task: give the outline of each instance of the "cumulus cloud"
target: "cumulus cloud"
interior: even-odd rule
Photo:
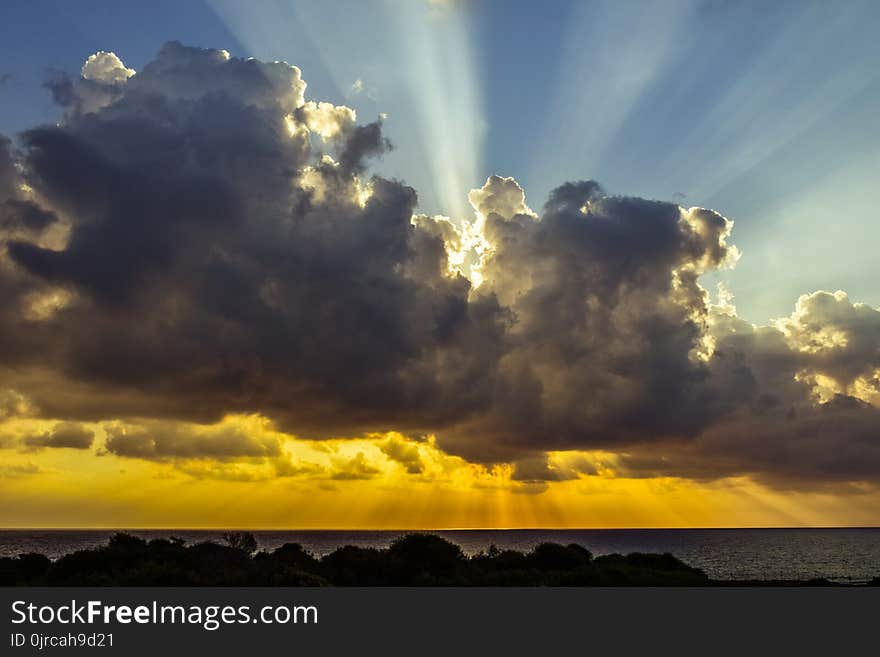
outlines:
[[[24,437],[24,445],[30,449],[53,448],[87,449],[91,447],[94,440],[94,432],[75,423],[69,422],[63,422],[55,425],[51,430],[41,434]]]
[[[517,215],[529,215],[534,216],[534,212],[526,205],[524,191],[513,178],[494,175],[489,177],[482,188],[472,190],[467,197],[476,211],[484,217],[488,217],[494,214],[509,220]]]
[[[307,101],[298,111],[300,117],[307,128],[326,140],[349,133],[356,126],[356,113],[352,109],[345,106],[336,106],[331,103],[323,102]]]
[[[111,52],[100,51],[88,57],[81,70],[82,78],[106,84],[122,84],[135,74],[134,70],[126,67],[116,54]]]
[[[412,474],[418,474],[422,473],[425,467],[421,457],[420,452],[417,446],[411,442],[396,436],[390,436],[385,440],[379,444],[379,448],[388,458],[404,467],[407,473]]]
[[[88,57],[81,69],[80,78],[71,80],[65,73],[57,73],[45,83],[57,103],[77,113],[88,113],[97,111],[115,101],[124,91],[124,86],[135,73],[133,69],[127,68],[115,53],[100,51]]]
[[[664,470],[708,478],[746,474],[777,484],[790,485],[814,481],[876,481],[880,472],[880,376],[880,310],[850,301],[844,292],[803,294],[791,315],[774,322],[772,326],[757,327],[740,320],[730,308],[713,309],[710,328],[715,350],[710,360],[711,384],[730,401],[731,411],[718,420],[691,444],[669,447],[664,457]],[[644,451],[632,464],[656,470],[658,463]]]
[[[706,479],[743,473],[772,482],[877,481],[880,391],[880,312],[836,292],[802,296],[791,316],[758,328],[739,319],[731,302],[712,302],[699,277],[734,264],[740,254],[730,242],[732,222],[714,210],[607,194],[594,180],[562,183],[536,213],[515,179],[493,176],[469,195],[475,216],[448,218],[419,215],[416,192],[400,182],[367,175],[370,160],[390,148],[381,119],[361,125],[351,108],[306,99],[306,84],[295,65],[231,57],[226,51],[191,48],[172,41],[136,73],[110,52],[89,57],[78,78],[55,77],[47,84],[65,113],[59,125],[38,127],[19,135],[20,150],[0,141],[0,351],[4,378],[46,418],[121,420],[105,441],[108,453],[156,460],[271,459],[280,477],[286,469],[277,435],[211,423],[231,414],[261,414],[285,432],[317,439],[395,430],[405,435],[436,434],[436,446],[477,463],[514,462],[514,480],[531,483],[598,473],[600,465],[550,459],[546,453],[604,450],[618,454],[617,468],[633,477],[665,473]],[[425,467],[415,443],[389,438],[377,444],[386,457],[416,475]],[[379,470],[362,455],[333,464],[336,478],[370,478]],[[229,478],[255,476],[229,466]]]
[[[171,422],[151,422],[139,425],[127,425],[107,428],[108,436],[105,445],[107,452],[120,456],[156,460],[185,459],[211,459],[220,460],[247,457],[278,457],[281,453],[278,437],[260,431],[256,426],[246,424],[222,424],[203,427]]]
[[[362,452],[358,452],[353,458],[347,459],[335,459],[333,465],[333,473],[330,479],[339,480],[364,480],[373,478],[380,473],[380,469],[370,463]]]
[[[493,177],[470,198],[485,220],[486,250],[479,270],[486,279],[479,292],[493,295],[512,318],[505,332],[505,349],[495,366],[491,407],[464,430],[441,438],[441,444],[478,459],[479,443],[468,440],[470,435],[488,436],[492,445],[521,450],[605,447],[696,435],[724,410],[705,383],[709,371],[695,355],[708,317],[707,296],[697,282],[697,275],[726,265],[736,254],[726,242],[732,223],[714,212],[641,199],[608,197],[595,182],[567,183],[552,192],[540,217],[529,212],[516,182]]]
[[[565,472],[552,468],[546,455],[539,455],[522,459],[514,463],[514,467],[512,475],[512,480],[527,483],[533,483],[562,480],[576,478],[572,472]]]
[[[438,389],[459,384],[433,369],[440,359],[468,367],[474,377],[484,356],[457,342],[490,334],[497,324],[491,300],[469,304],[467,280],[447,277],[443,241],[410,224],[417,196],[402,184],[376,178],[368,185],[357,176],[363,158],[384,149],[380,123],[351,128],[328,160],[298,131],[290,132],[305,87],[295,67],[226,58],[223,54],[171,44],[126,83],[121,98],[96,113],[73,112],[61,126],[38,128],[23,134],[25,176],[41,199],[69,222],[69,241],[59,250],[25,239],[9,239],[7,253],[15,268],[9,276],[24,277],[33,285],[71,290],[71,302],[46,320],[9,333],[17,353],[99,391],[124,389],[141,398],[115,410],[111,393],[103,407],[86,413],[184,417],[207,421],[229,412],[259,411],[295,429],[318,434],[386,428],[405,416],[414,418],[451,413],[434,407],[439,396],[457,405],[457,396]],[[47,416],[83,414],[82,403],[68,405],[45,388],[37,395]],[[320,200],[304,182],[307,173],[327,191]],[[52,354],[34,337],[43,330]]]

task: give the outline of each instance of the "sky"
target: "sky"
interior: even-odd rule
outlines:
[[[7,5],[0,31],[0,347],[0,526],[409,528],[880,525],[880,237],[873,194],[880,165],[880,8],[875,2],[511,2],[471,0],[88,2],[31,1]]]

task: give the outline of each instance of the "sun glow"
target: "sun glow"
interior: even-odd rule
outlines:
[[[122,457],[120,445],[107,441],[113,435],[134,435],[145,428],[160,434],[170,426],[161,422],[138,426],[120,422],[87,423],[81,426],[95,432],[96,459],[90,450],[28,448],[25,437],[50,432],[57,422],[26,418],[0,422],[0,435],[7,441],[0,481],[0,500],[16,499],[16,505],[3,507],[5,525],[27,527],[38,517],[40,526],[284,527],[297,528],[618,527],[759,526],[864,523],[878,500],[876,492],[847,500],[820,493],[789,495],[767,489],[747,479],[728,479],[706,484],[666,477],[628,478],[614,452],[548,452],[548,466],[554,478],[544,483],[518,479],[511,465],[477,465],[443,452],[432,435],[415,440],[394,432],[367,435],[360,438],[310,441],[279,432],[267,419],[257,416],[230,416],[213,425],[177,425],[174,431],[220,440],[237,432],[268,450],[268,455],[244,457],[174,453],[174,441],[157,451]]]

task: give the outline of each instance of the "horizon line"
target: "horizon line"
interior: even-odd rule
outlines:
[[[880,530],[880,525],[825,525],[819,526],[797,525],[771,525],[766,526],[712,526],[690,527],[640,527],[636,526],[618,527],[463,527],[443,528],[270,528],[226,527],[81,527],[0,527],[0,532],[21,531],[115,531],[119,532],[132,531],[193,531],[214,532],[218,531],[259,532],[407,532],[411,533],[489,531],[654,531],[759,530],[821,530],[844,529],[869,529]]]

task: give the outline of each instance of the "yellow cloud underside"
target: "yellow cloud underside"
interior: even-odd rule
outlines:
[[[514,481],[512,465],[485,467],[442,452],[432,438],[416,441],[395,433],[373,434],[358,439],[306,441],[276,431],[266,419],[252,416],[231,416],[218,423],[223,428],[245,429],[264,442],[281,441],[280,454],[268,457],[139,459],[108,454],[103,446],[110,423],[85,424],[97,434],[95,447],[89,450],[59,449],[25,450],[19,441],[26,435],[50,430],[54,422],[20,417],[0,424],[6,447],[0,450],[0,527],[225,527],[280,528],[626,527],[747,526],[877,524],[878,493],[845,494],[773,492],[747,479],[729,479],[709,484],[671,478],[630,479],[617,475],[614,454],[599,452],[555,452],[548,455],[549,470],[561,480],[542,483]],[[191,431],[218,431],[218,426],[184,425]]]

